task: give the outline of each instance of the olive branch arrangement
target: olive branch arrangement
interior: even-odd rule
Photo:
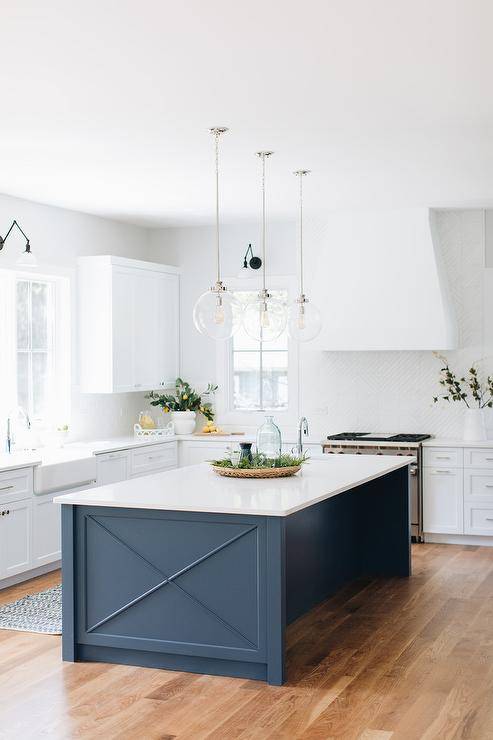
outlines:
[[[469,369],[468,373],[465,376],[459,377],[451,369],[447,359],[441,355],[435,354],[444,364],[440,371],[440,376],[439,383],[446,390],[444,394],[433,397],[434,404],[442,400],[449,402],[454,401],[463,402],[469,408],[475,407],[480,409],[489,408],[493,408],[493,376],[489,375],[484,382],[479,379],[477,368],[473,364]],[[472,397],[472,402],[468,401],[469,392]]]

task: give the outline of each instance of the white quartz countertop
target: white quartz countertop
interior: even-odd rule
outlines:
[[[176,441],[177,436],[148,439],[139,439],[132,436],[104,440],[70,443],[62,447],[43,447],[30,451],[15,451],[10,454],[6,453],[0,455],[0,472],[18,468],[42,465],[51,465],[59,463],[86,459],[98,454],[115,451]]]
[[[62,504],[181,511],[269,516],[285,516],[410,464],[416,458],[397,456],[369,456],[345,455],[339,457],[327,456],[326,460],[318,459],[304,466],[301,472],[291,478],[269,479],[238,479],[219,477],[206,463],[173,470],[135,479],[56,497],[54,501]]]
[[[255,435],[248,434],[242,435],[196,435],[192,434],[150,438],[138,438],[132,435],[101,440],[87,441],[69,443],[62,447],[43,447],[30,451],[16,451],[10,454],[0,454],[0,472],[18,468],[42,465],[47,465],[84,459],[97,455],[122,450],[180,441],[192,441],[202,443],[210,442],[232,444],[243,442],[255,442]],[[320,445],[322,451],[320,439],[316,438],[304,437],[303,441],[304,445]],[[289,434],[284,441],[288,444],[295,444],[295,438]]]
[[[423,447],[446,447],[469,448],[488,448],[493,449],[493,439],[482,441],[465,441],[460,439],[446,438],[432,438],[423,442]]]
[[[27,467],[33,467],[41,464],[41,456],[39,451],[35,451],[31,452],[27,451],[20,451],[22,452],[4,453],[0,454],[0,472]]]

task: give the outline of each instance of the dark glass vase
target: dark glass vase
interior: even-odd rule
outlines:
[[[249,442],[240,443],[240,462],[243,460],[247,460],[248,462],[252,462],[252,454],[251,449],[253,444]]]

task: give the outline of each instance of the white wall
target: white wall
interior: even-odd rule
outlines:
[[[37,271],[48,274],[61,271],[70,278],[74,305],[75,301],[75,275],[76,257],[85,255],[110,254],[148,260],[148,248],[149,232],[145,229],[64,209],[46,206],[0,194],[0,233],[4,236],[14,218],[30,238],[32,250],[38,261]],[[73,387],[72,391],[70,424],[74,438],[103,437],[131,433],[133,423],[139,411],[145,404],[142,394],[93,395],[81,394],[77,388],[75,331],[72,331]],[[13,232],[0,253],[0,268],[14,267],[16,259],[24,249],[25,243],[20,234]],[[2,437],[3,420],[0,420],[0,445]]]
[[[441,436],[462,436],[463,408],[455,403],[450,407],[433,405],[432,398],[439,390],[437,381],[440,363],[429,351],[365,352],[324,352],[311,350],[302,346],[300,394],[302,411],[309,419],[312,433],[321,435],[347,430],[426,432]],[[450,364],[462,374],[473,361],[486,357],[485,369],[493,373],[493,270],[484,268],[483,214],[480,210],[438,211],[436,217],[437,232],[459,324],[459,350],[448,352]],[[183,375],[194,382],[212,381],[215,377],[215,352],[214,343],[202,337],[194,329],[191,316],[192,306],[197,297],[214,280],[213,263],[214,230],[210,228],[157,229],[151,233],[151,254],[154,259],[184,267],[182,298]],[[277,224],[271,228],[269,269],[275,274],[295,274],[295,224]],[[245,247],[250,240],[259,245],[257,225],[246,224],[223,227],[224,275],[238,272]],[[491,436],[493,437],[493,414],[488,414]],[[344,274],[340,280],[346,280],[350,291],[350,276]],[[307,272],[317,269],[317,265],[306,264]],[[421,300],[417,283],[415,301]],[[324,248],[337,248],[337,245],[324,245]]]
[[[181,375],[194,384],[203,385],[216,379],[216,352],[215,343],[199,334],[193,325],[192,310],[196,299],[215,283],[215,227],[195,227],[191,228],[159,229],[150,231],[150,259],[182,267],[183,271],[181,286]],[[224,225],[221,230],[222,279],[236,275],[242,269],[244,253],[251,242],[256,255],[260,256],[260,226],[258,222],[235,225]],[[270,224],[267,234],[268,253],[266,263],[271,274],[278,275],[292,275],[295,271],[295,250],[296,228],[294,223]],[[260,276],[251,282],[253,289],[259,285]]]

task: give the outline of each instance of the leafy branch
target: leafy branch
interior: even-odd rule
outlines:
[[[144,397],[150,400],[150,405],[162,408],[164,413],[180,411],[199,411],[207,420],[212,421],[214,418],[214,413],[211,402],[202,402],[202,396],[213,394],[219,386],[209,383],[206,389],[200,393],[194,390],[189,383],[178,377],[175,382],[175,390],[174,394],[161,394],[155,391],[152,391]]]
[[[473,405],[480,409],[493,407],[493,376],[489,375],[484,382],[480,380],[476,366],[472,365],[465,376],[459,377],[452,371],[446,358],[437,354],[436,356],[445,363],[440,372],[439,382],[445,392],[439,395],[433,397],[434,404],[442,400],[449,402],[463,402],[469,408]],[[469,395],[472,396],[472,405],[468,399]]]

